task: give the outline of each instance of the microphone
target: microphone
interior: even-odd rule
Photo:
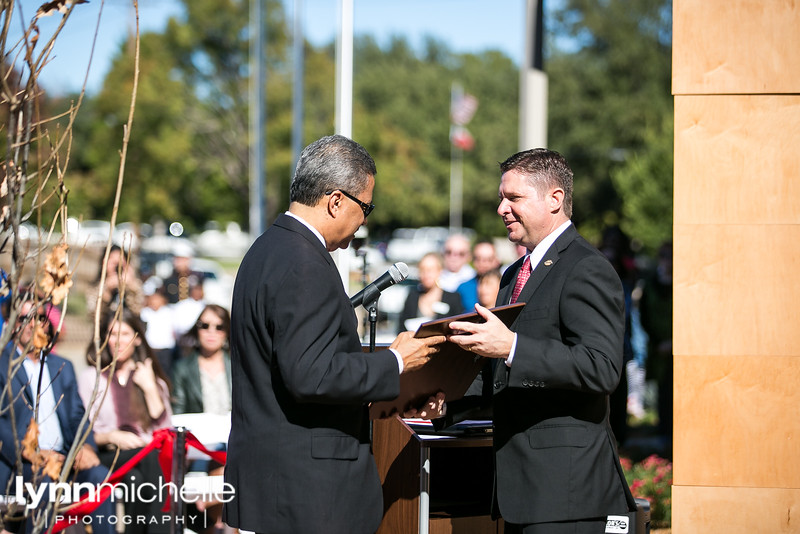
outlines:
[[[381,292],[389,287],[406,279],[409,274],[409,269],[407,265],[401,261],[393,265],[383,274],[376,280],[352,297],[350,299],[352,306],[355,308],[363,304],[369,304],[378,298]]]

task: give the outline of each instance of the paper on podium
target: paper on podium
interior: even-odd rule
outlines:
[[[426,364],[416,370],[400,374],[400,393],[396,400],[373,402],[370,407],[370,418],[375,419],[384,418],[396,414],[402,414],[409,409],[418,408],[431,396],[440,391],[444,392],[446,402],[462,398],[488,359],[460,348],[453,343],[446,342],[438,353],[434,354]],[[476,312],[472,312],[435,320],[422,324],[415,333],[415,337],[429,337],[434,335],[451,333],[449,326],[452,321],[484,322]],[[519,303],[489,309],[508,326],[516,319],[525,303]]]

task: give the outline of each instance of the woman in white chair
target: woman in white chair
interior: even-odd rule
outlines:
[[[204,308],[195,324],[187,334],[192,351],[189,356],[182,359],[175,364],[173,379],[173,412],[177,414],[186,413],[203,413],[226,414],[231,410],[231,383],[230,356],[228,352],[228,339],[230,328],[230,316],[228,311],[219,305],[209,304]]]
[[[175,414],[192,413],[228,414],[231,409],[231,363],[228,348],[228,338],[230,330],[230,313],[220,305],[210,304],[205,306],[194,326],[187,333],[188,345],[192,347],[191,354],[175,363],[173,378],[173,410]],[[213,529],[219,522],[222,508],[221,503],[197,501],[196,506],[200,512],[207,511],[207,522],[202,525],[190,525],[193,530],[205,531]],[[203,471],[212,476],[223,474],[223,466],[210,460],[195,460],[189,467],[189,471]],[[224,444],[217,449],[224,450]]]

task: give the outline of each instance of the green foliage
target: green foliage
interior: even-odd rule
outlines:
[[[646,148],[633,153],[625,162],[612,173],[612,180],[617,190],[623,192],[622,218],[620,226],[628,235],[635,236],[647,252],[654,254],[660,245],[671,238],[672,234],[673,174],[673,123],[671,115],[664,117],[662,121],[654,127],[648,126],[643,134]]]
[[[661,141],[648,136],[647,131],[665,133],[660,128],[666,117],[672,117],[671,76],[671,0],[644,0],[634,3],[623,0],[566,0],[564,9],[556,13],[552,34],[570,38],[569,44],[578,45],[577,50],[563,51],[555,49],[545,65],[549,80],[549,142],[551,147],[565,155],[575,173],[575,209],[573,219],[587,236],[598,236],[604,225],[618,223],[636,239],[650,242],[651,236],[636,233],[643,228],[669,224],[663,218],[663,209],[644,207],[650,199],[638,199],[639,191],[620,188],[621,183],[611,179],[619,169],[630,165],[631,158],[657,159],[648,155],[651,150],[661,153]],[[637,216],[654,213],[662,220],[639,221],[630,219],[632,212],[625,207],[632,202],[643,206],[635,212]],[[660,171],[648,179],[671,181],[672,175]],[[668,186],[659,184],[658,189],[665,190]]]
[[[549,78],[549,145],[565,155],[576,173],[574,221],[588,237],[598,236],[603,226],[614,222],[648,247],[671,233],[671,125],[669,0],[622,1],[565,0],[563,9],[550,14],[546,30],[568,40],[571,49],[551,48],[545,67]],[[249,44],[248,3],[240,0],[186,0],[183,16],[171,20],[163,33],[142,36],[140,85],[119,219],[149,222],[154,218],[179,219],[191,230],[210,220],[248,222],[249,191],[248,152]],[[477,113],[467,126],[477,142],[474,149],[463,154],[464,224],[486,237],[506,234],[497,214],[498,163],[517,151],[519,70],[503,53],[455,54],[443,43],[429,37],[420,53],[398,36],[381,48],[371,36],[360,36],[355,43],[353,136],[371,152],[378,165],[375,211],[370,218],[371,234],[381,236],[400,226],[447,225],[451,160],[449,108],[452,84],[457,83],[480,101]],[[121,127],[127,116],[133,72],[131,40],[122,45],[100,94],[86,102],[77,126],[71,200],[87,218],[107,218],[117,176]],[[266,171],[267,213],[270,218],[288,207],[288,190],[296,155],[291,153],[292,117],[292,71],[287,24],[281,1],[267,2]],[[334,44],[319,48],[306,45],[304,91],[304,144],[334,131]]]
[[[358,40],[356,64],[361,65],[355,74],[355,100],[357,104],[354,136],[370,150],[378,163],[377,208],[369,223],[379,232],[386,234],[393,228],[404,226],[448,225],[451,165],[450,122],[449,113],[452,84],[456,82],[479,99],[479,107],[468,127],[476,141],[475,150],[463,154],[464,225],[486,235],[503,235],[504,229],[495,212],[499,177],[497,162],[516,151],[517,123],[518,73],[511,61],[500,54],[491,52],[478,55],[455,55],[439,42],[429,39],[425,52],[418,58],[404,39],[395,38],[383,52],[370,37]]]

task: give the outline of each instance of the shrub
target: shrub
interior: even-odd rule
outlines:
[[[634,497],[647,499],[650,504],[651,528],[665,528],[671,526],[671,497],[672,475],[672,463],[654,454],[635,464],[629,458],[620,458],[621,464],[628,484]]]

